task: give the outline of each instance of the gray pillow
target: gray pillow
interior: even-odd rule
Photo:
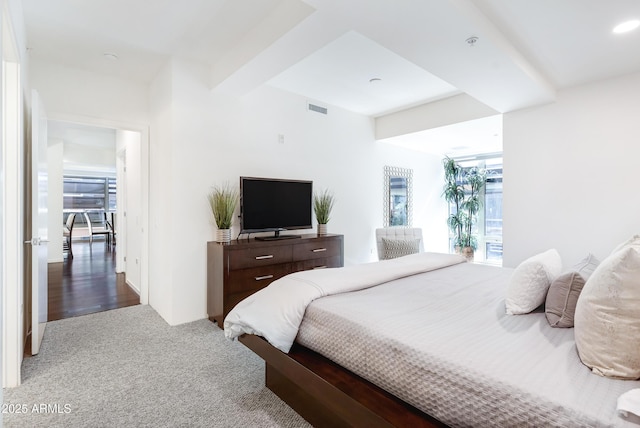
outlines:
[[[591,254],[590,254],[582,260],[580,262],[573,266],[572,270],[573,270],[579,273],[583,276],[585,281],[590,277],[600,263],[598,259],[597,259]]]
[[[407,255],[414,254],[419,252],[419,245],[420,239],[395,240],[386,238],[382,238],[382,241],[384,250],[383,255],[383,259],[391,259]]]
[[[553,280],[546,297],[545,312],[546,317],[551,327],[555,327],[570,328],[574,326],[574,317],[577,301],[586,281],[578,272],[566,272]]]
[[[572,267],[570,271],[562,274],[551,282],[546,298],[545,309],[546,317],[551,327],[570,328],[574,326],[574,315],[578,299],[583,288],[587,280],[598,266],[599,262],[593,255],[589,255]]]

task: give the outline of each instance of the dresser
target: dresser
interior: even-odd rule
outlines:
[[[305,270],[344,266],[344,250],[343,235],[323,235],[309,234],[293,239],[263,241],[252,239],[238,240],[223,244],[215,242],[207,242],[207,310],[209,319],[222,327],[224,318],[237,303],[248,296],[265,287],[277,279],[294,272]]]

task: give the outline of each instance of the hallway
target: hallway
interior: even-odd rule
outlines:
[[[140,304],[139,295],[130,287],[126,283],[124,273],[115,274],[116,253],[107,243],[101,240],[95,240],[93,244],[83,240],[74,240],[73,245],[74,258],[65,257],[64,263],[49,263],[48,268],[48,321],[52,321]]]

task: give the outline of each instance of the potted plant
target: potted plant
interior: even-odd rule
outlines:
[[[477,219],[477,215],[482,205],[481,192],[486,183],[486,171],[476,167],[463,168],[453,159],[446,157],[443,161],[445,180],[443,191],[444,199],[451,205],[451,213],[448,218],[447,223],[452,234],[456,252],[462,254],[469,260],[473,260],[474,252],[477,247],[477,239],[473,233],[473,226]]]
[[[227,184],[219,186],[214,186],[212,190],[208,195],[209,204],[217,227],[216,238],[216,242],[230,242],[231,236],[231,228],[233,220],[233,216],[238,202],[238,191]]]
[[[335,200],[333,193],[326,189],[322,191],[314,194],[313,203],[314,212],[318,223],[318,235],[327,235],[327,224],[330,220],[330,216]]]

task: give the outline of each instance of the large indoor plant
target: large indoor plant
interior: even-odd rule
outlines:
[[[335,202],[335,198],[332,192],[326,189],[322,191],[314,194],[313,203],[314,212],[318,223],[318,235],[326,235],[327,231],[327,224],[330,219],[330,215]]]
[[[228,184],[220,185],[214,186],[212,190],[208,195],[209,204],[217,227],[216,238],[216,242],[229,242],[231,235],[231,228],[233,221],[233,217],[238,201],[239,192]]]
[[[477,216],[482,205],[481,193],[486,183],[486,171],[477,167],[463,168],[453,158],[445,157],[443,161],[445,180],[443,191],[444,198],[450,205],[450,214],[447,222],[452,235],[456,252],[464,255],[467,259],[472,260],[474,256],[474,252],[477,247],[477,238],[473,233],[473,226],[477,220]]]

